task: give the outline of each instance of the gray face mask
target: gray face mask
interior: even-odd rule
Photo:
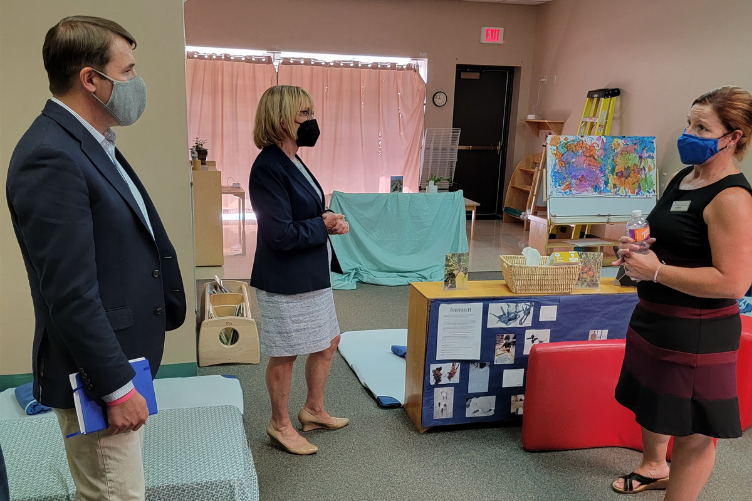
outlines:
[[[93,70],[103,77],[109,80],[113,83],[113,88],[111,96],[107,103],[102,102],[95,94],[94,96],[108,111],[117,121],[120,126],[127,126],[131,125],[137,121],[145,110],[147,98],[146,91],[146,85],[142,78],[139,76],[127,81],[118,81],[96,70]]]

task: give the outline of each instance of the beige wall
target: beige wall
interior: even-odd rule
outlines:
[[[666,1],[644,0],[556,0],[537,9],[536,40],[533,71],[530,86],[530,106],[534,105],[538,78],[548,76],[548,82],[541,91],[541,103],[536,114],[552,119],[566,120],[564,134],[576,134],[587,90],[606,87],[618,87],[623,89],[611,133],[617,135],[656,135],[659,170],[669,175],[681,168],[675,141],[683,130],[691,102],[702,93],[722,85],[731,84],[752,90],[752,67],[749,63],[748,49],[751,39],[749,21],[752,17],[752,2],[745,0],[696,0]],[[528,152],[539,152],[541,143],[528,132],[526,146]]]
[[[513,167],[523,154],[525,133],[517,118],[526,116],[535,29],[535,7],[528,6],[465,2],[457,0],[277,0],[273,1],[223,0],[187,0],[185,4],[186,40],[188,45],[344,54],[428,58],[427,106],[425,127],[452,127],[455,68],[457,64],[471,64],[521,67],[517,96],[519,105],[514,111],[509,141],[510,147],[507,164]],[[505,28],[504,45],[488,45],[479,43],[480,29],[484,26],[500,26]],[[431,102],[431,96],[440,89],[448,94],[448,105],[438,109]]]
[[[64,16],[79,14],[95,15],[116,20],[129,30],[138,41],[136,69],[147,82],[149,96],[148,109],[134,127],[118,129],[118,146],[131,163],[151,195],[178,253],[189,307],[189,318],[181,329],[168,333],[163,364],[195,362],[195,327],[192,314],[195,292],[189,172],[186,165],[187,137],[182,0],[130,0],[126,2],[103,2],[99,0],[47,0],[31,2],[20,0],[0,0],[0,184],[2,188],[0,207],[0,375],[31,373],[31,350],[34,321],[28,283],[19,249],[12,230],[4,189],[10,157],[17,141],[41,110],[49,94],[41,56],[41,48],[46,31]]]

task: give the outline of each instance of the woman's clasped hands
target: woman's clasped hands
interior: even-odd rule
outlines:
[[[618,253],[619,259],[613,262],[613,266],[618,266],[624,263],[626,275],[633,279],[642,281],[645,280],[653,281],[656,275],[658,269],[662,264],[654,252],[650,250],[646,253],[639,253],[641,247],[632,239],[623,235],[619,241],[620,243]],[[652,245],[657,239],[651,238],[646,241],[648,245]]]
[[[344,215],[331,212],[325,212],[322,217],[326,226],[328,234],[333,235],[346,235],[349,231],[349,223],[345,219]]]

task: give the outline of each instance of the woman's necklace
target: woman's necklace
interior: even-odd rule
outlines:
[[[713,177],[709,179],[703,179],[699,177],[688,181],[685,177],[680,184],[680,189],[685,190],[692,190],[701,188],[714,183],[726,176],[732,174],[731,169],[726,169],[718,175]],[[693,171],[693,175],[697,172]]]
[[[684,190],[690,190],[697,189],[703,187],[706,183],[706,181],[700,178],[689,181],[683,180],[681,184],[680,188]]]

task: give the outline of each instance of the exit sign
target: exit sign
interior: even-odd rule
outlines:
[[[481,35],[480,39],[481,43],[498,44],[504,43],[503,37],[504,29],[500,27],[482,27],[481,31]]]

